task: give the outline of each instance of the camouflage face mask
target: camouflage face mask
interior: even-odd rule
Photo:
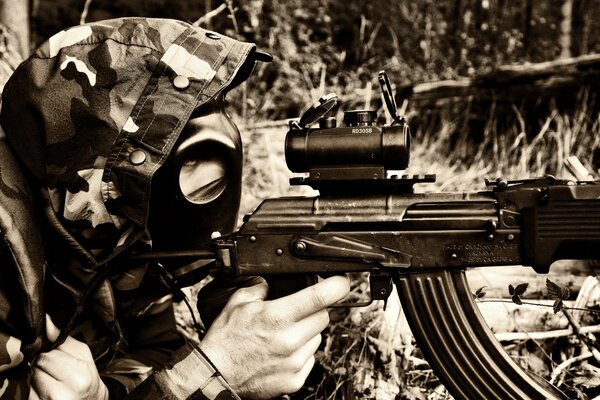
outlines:
[[[253,44],[243,43],[179,21],[147,18],[123,18],[82,25],[60,32],[52,37],[18,68],[7,83],[3,93],[0,122],[12,147],[39,184],[60,223],[99,260],[106,260],[146,235],[151,185],[154,174],[168,157],[183,128],[194,111],[200,109],[246,78],[259,55]]]

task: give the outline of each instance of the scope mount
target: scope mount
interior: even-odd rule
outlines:
[[[316,170],[311,170],[309,177],[295,177],[290,179],[290,185],[307,185],[320,192],[321,195],[362,193],[381,194],[408,194],[413,193],[413,185],[421,183],[434,183],[436,180],[436,174],[416,175],[393,175],[389,177],[385,177],[385,172],[382,167],[376,172],[372,172],[379,167],[347,167],[343,168],[336,168],[335,176],[327,176],[327,173],[332,171],[314,169]],[[364,176],[369,173],[378,175],[378,178],[371,175],[370,177]]]

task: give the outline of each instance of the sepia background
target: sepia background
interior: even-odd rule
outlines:
[[[289,172],[282,153],[287,124],[323,95],[334,91],[340,100],[337,116],[350,109],[377,109],[381,124],[387,119],[376,73],[384,69],[392,81],[400,113],[406,115],[414,136],[409,173],[437,175],[437,182],[416,188],[420,191],[482,191],[484,178],[522,178],[549,174],[572,180],[564,160],[575,155],[596,180],[600,169],[600,122],[598,118],[600,77],[600,2],[592,0],[383,0],[369,1],[335,0],[251,0],[247,1],[195,0],[5,0],[0,2],[2,83],[22,58],[55,32],[80,23],[122,16],[173,17],[253,43],[275,57],[271,64],[259,64],[250,80],[228,96],[229,112],[240,127],[245,148],[244,187],[240,216],[253,210],[263,198],[290,194],[313,195],[310,189],[288,187]],[[564,262],[554,266],[549,276],[538,276],[526,269],[494,268],[470,273],[470,281],[486,319],[517,363],[556,384],[574,398],[600,398],[600,365],[577,336],[564,315],[553,313],[544,281],[548,277],[571,292],[569,303],[598,311],[597,262]],[[361,309],[335,311],[317,358],[318,362],[305,387],[293,399],[450,399],[415,345],[397,301],[391,300],[384,312],[380,303]],[[592,311],[576,317],[595,348],[599,320]],[[517,306],[509,300],[508,284],[530,283],[523,299],[538,305]],[[188,309],[177,307],[180,328],[196,340]],[[357,276],[352,290],[358,297],[366,295],[366,278]],[[186,291],[192,298],[198,288]]]

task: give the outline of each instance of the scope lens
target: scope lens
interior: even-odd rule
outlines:
[[[386,169],[395,170],[402,170],[408,168],[410,157],[411,134],[407,123],[402,122],[402,123],[383,128],[382,146],[384,163],[385,163]]]

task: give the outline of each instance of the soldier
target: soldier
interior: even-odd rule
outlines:
[[[206,261],[180,258],[185,251],[205,249],[213,231],[233,230],[239,202],[241,155],[239,132],[223,111],[225,93],[248,77],[256,61],[266,58],[251,45],[179,21],[143,18],[123,18],[77,26],[54,35],[14,72],[4,90],[0,121],[11,149],[2,141],[0,152],[0,225],[6,244],[0,250],[0,398],[22,399],[193,398],[197,399],[268,398],[299,390],[313,365],[321,331],[328,323],[327,307],[345,297],[349,289],[347,279],[335,276],[292,295],[267,302],[267,284],[259,279],[235,283],[247,286],[234,292],[222,310],[209,299],[200,302],[218,315],[197,347],[176,332],[172,304],[179,276],[201,277]],[[233,291],[217,280],[211,292],[226,300]],[[19,175],[11,172],[18,164],[23,167],[32,195]]]

